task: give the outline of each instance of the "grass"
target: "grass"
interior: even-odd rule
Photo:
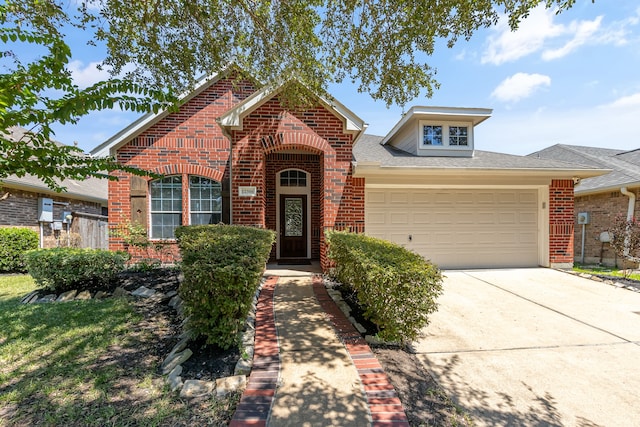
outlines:
[[[21,297],[36,288],[30,276],[22,275],[0,276],[0,426],[21,425],[119,425],[169,425],[208,424],[208,420],[216,420],[220,412],[232,410],[232,402],[207,401],[204,409],[194,416],[191,406],[165,387],[157,372],[158,359],[145,363],[144,355],[135,353],[141,340],[151,341],[136,326],[142,319],[127,300],[122,298],[42,304],[20,304]]]
[[[597,275],[614,277],[627,278],[634,280],[640,281],[640,273],[633,272],[626,277],[624,270],[614,267],[602,266],[598,266],[582,265],[576,264],[573,269],[575,272]]]

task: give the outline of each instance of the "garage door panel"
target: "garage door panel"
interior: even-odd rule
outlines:
[[[374,225],[384,225],[386,222],[386,214],[384,213],[367,213],[366,218],[367,224]]]
[[[509,203],[513,204],[517,202],[518,201],[518,197],[516,193],[514,192],[502,192],[497,194],[497,202],[501,204],[509,204]]]
[[[392,224],[396,224],[407,225],[408,223],[409,215],[406,213],[391,213],[390,216],[390,221]]]
[[[389,198],[391,203],[400,204],[407,204],[409,201],[409,197],[408,193],[404,192],[391,192],[390,194],[390,198]]]
[[[481,190],[412,190],[407,191],[383,190],[367,191],[365,208],[367,221],[366,228],[368,234],[395,242],[419,253],[444,268],[505,267],[538,266],[538,197],[537,190],[526,189],[516,190],[485,189]]]
[[[479,204],[494,204],[495,202],[495,196],[493,193],[485,192],[480,192],[476,194],[476,203]]]
[[[522,205],[524,204],[528,204],[537,205],[537,194],[533,193],[525,192],[522,192],[518,193],[518,203]]]
[[[386,193],[382,191],[367,191],[366,196],[366,202],[369,204],[385,204],[386,200]]]
[[[499,215],[499,224],[503,225],[512,224],[516,224],[517,222],[517,213],[515,212],[500,212]]]
[[[432,223],[433,222],[433,218],[431,214],[426,213],[422,212],[417,212],[412,215],[414,224],[427,225]]]
[[[421,192],[412,192],[410,198],[411,196],[411,202],[416,205],[427,205],[431,203],[432,201],[432,195],[430,194],[425,193]]]
[[[521,224],[537,224],[537,214],[534,212],[519,212],[518,219]]]
[[[496,223],[496,219],[497,213],[495,212],[478,212],[476,215],[477,218],[476,223],[479,224],[494,224]]]

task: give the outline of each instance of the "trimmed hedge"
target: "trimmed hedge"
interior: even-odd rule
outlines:
[[[57,293],[75,289],[94,289],[109,286],[116,278],[117,274],[124,270],[125,264],[130,256],[124,252],[114,252],[106,250],[69,248],[55,248],[53,249],[41,249],[28,252],[25,257],[28,272],[34,279],[38,286],[51,290]]]
[[[39,237],[37,232],[27,228],[0,228],[0,273],[13,272],[26,272],[25,263],[23,257],[27,251],[37,249],[39,244]]]
[[[442,293],[442,276],[439,268],[419,255],[391,242],[359,234],[339,231],[331,231],[326,233],[329,249],[328,256],[336,265],[334,272],[337,280],[353,288],[365,311],[364,315],[379,327],[378,335],[382,340],[404,343],[408,343],[416,339],[420,332],[429,322],[429,315],[437,310],[436,298]]]
[[[188,328],[198,335],[205,335],[208,343],[227,349],[238,342],[238,336],[250,311],[253,297],[258,287],[275,238],[273,231],[249,227],[218,224],[219,225],[188,226],[178,227],[175,234],[181,251],[184,280],[179,289],[179,294],[185,305],[185,313],[188,317]]]

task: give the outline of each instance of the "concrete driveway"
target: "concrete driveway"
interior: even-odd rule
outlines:
[[[440,307],[425,330],[426,336],[417,343],[418,357],[456,403],[470,413],[475,425],[500,426],[640,426],[640,294],[554,270],[540,269],[445,271],[444,293],[439,300]]]

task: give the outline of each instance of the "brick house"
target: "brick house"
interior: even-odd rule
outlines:
[[[278,231],[271,259],[285,263],[318,259],[324,267],[328,266],[323,232],[328,229],[348,229],[390,239],[417,251],[444,267],[532,265],[569,266],[573,259],[573,177],[598,174],[592,168],[568,165],[560,162],[474,151],[473,127],[490,116],[491,110],[414,107],[385,138],[365,134],[366,123],[338,101],[318,96],[316,107],[292,112],[280,104],[281,87],[256,87],[252,82],[233,80],[233,75],[223,73],[203,81],[185,97],[179,111],[148,114],[91,151],[95,155],[114,155],[123,163],[163,174],[163,179],[147,180],[118,173],[119,181],[109,183],[110,226],[115,227],[128,222],[144,224],[151,239],[167,243],[166,257],[178,255],[172,233],[177,225],[223,222],[269,228]],[[110,248],[124,249],[124,241],[112,238]],[[517,253],[505,259],[503,254]]]
[[[557,144],[529,155],[537,158],[558,160],[607,170],[607,173],[600,176],[582,179],[575,187],[575,223],[574,252],[576,261],[593,264],[617,265],[619,261],[609,244],[605,233],[617,217],[638,218],[640,208],[636,202],[640,189],[640,150],[626,150]]]
[[[0,227],[24,227],[32,229],[40,234],[41,247],[53,247],[66,244],[67,225],[73,241],[72,246],[100,248],[107,248],[107,205],[108,185],[105,179],[92,178],[82,181],[68,179],[60,182],[67,190],[61,194],[50,189],[36,177],[29,175],[22,177],[12,175],[0,182]],[[43,199],[51,200],[52,213],[50,221],[40,222],[38,204]],[[17,142],[22,139],[26,130],[19,127],[11,127],[9,137]],[[54,223],[61,223],[61,230],[54,230]],[[70,222],[65,216],[70,213],[72,216]]]

